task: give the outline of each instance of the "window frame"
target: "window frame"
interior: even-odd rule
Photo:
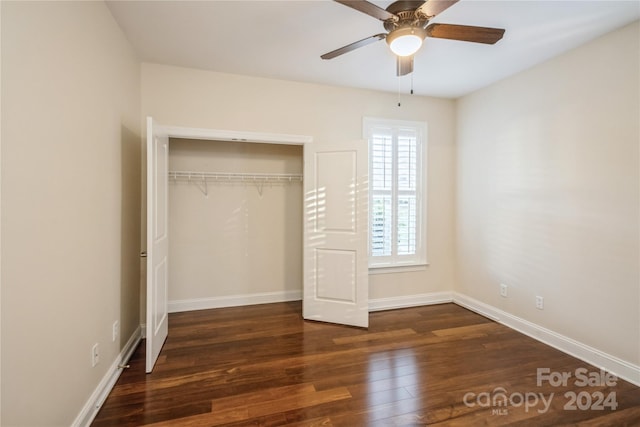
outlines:
[[[363,117],[363,137],[367,142],[369,153],[369,202],[368,261],[370,272],[375,273],[416,270],[428,265],[427,258],[427,178],[427,122]],[[384,190],[373,190],[373,136],[376,130],[387,135],[391,134],[392,142],[392,185],[391,189],[392,223],[391,239],[392,247],[392,253],[388,256],[372,256],[373,208],[373,199],[376,194],[382,194]],[[397,253],[398,234],[398,194],[406,194],[406,190],[400,190],[398,184],[398,134],[408,132],[416,134],[416,160],[415,195],[416,199],[415,242],[415,253],[410,255],[401,255]]]

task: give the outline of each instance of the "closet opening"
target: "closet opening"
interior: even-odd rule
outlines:
[[[303,146],[272,143],[175,138],[169,139],[168,172],[168,207],[169,267],[168,312],[174,312],[302,299],[303,281]]]

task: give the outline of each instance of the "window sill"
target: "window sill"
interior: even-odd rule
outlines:
[[[377,267],[368,267],[368,274],[371,275],[383,274],[396,273],[413,272],[418,271],[425,271],[430,264],[426,263],[424,264],[415,264],[403,266]]]

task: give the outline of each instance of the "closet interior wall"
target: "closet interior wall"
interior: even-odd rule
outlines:
[[[169,301],[170,307],[185,301],[195,302],[206,301],[205,305],[215,305],[216,299],[224,300],[229,297],[302,292],[302,181],[296,180],[279,183],[265,183],[216,180],[208,180],[206,184],[195,174],[193,179],[169,179]],[[302,146],[182,139],[170,139],[169,160],[169,171],[188,171],[210,173],[302,174]]]

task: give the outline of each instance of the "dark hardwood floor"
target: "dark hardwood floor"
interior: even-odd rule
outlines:
[[[640,388],[624,381],[606,377],[596,368],[501,325],[453,304],[446,304],[370,313],[370,330],[302,321],[300,301],[180,313],[170,315],[169,335],[153,373],[144,374],[144,345],[140,345],[94,421],[93,426],[153,425],[180,426],[415,426],[432,424],[458,426],[534,425],[640,426]],[[571,375],[563,384],[561,375]],[[548,370],[538,375],[538,368]]]

